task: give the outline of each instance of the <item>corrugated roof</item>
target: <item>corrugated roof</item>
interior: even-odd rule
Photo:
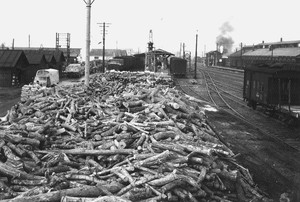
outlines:
[[[284,41],[274,42],[260,43],[256,45],[272,45],[287,44],[295,44],[300,43],[300,40],[294,40],[292,41]]]
[[[63,52],[65,59],[67,56],[67,48],[62,48],[56,49],[56,48],[40,47],[16,47],[13,49],[24,50],[38,50],[51,51],[55,51],[59,50]],[[78,57],[80,55],[81,49],[82,48],[72,48],[68,49],[70,50],[70,56],[73,57]]]
[[[32,50],[24,50],[24,52],[30,64],[40,64],[40,63],[44,56],[46,62],[52,62],[52,61],[56,62],[53,51],[47,51],[40,49],[41,50],[36,50],[30,49]]]
[[[6,68],[15,67],[18,61],[22,54],[24,54],[23,51],[19,50],[0,50],[0,68]]]
[[[47,55],[49,54],[45,54],[46,61],[49,63],[54,62],[55,64],[56,60],[55,58],[54,55],[49,55],[51,54]]]
[[[300,56],[300,48],[298,47],[293,47],[291,48],[277,48],[273,49],[273,56],[278,56],[295,57]],[[246,52],[248,53],[243,54],[243,56],[272,56],[272,50],[266,49],[255,49],[257,50]]]
[[[240,57],[241,55],[241,50],[239,50],[233,53],[228,55],[228,57]],[[246,49],[243,49],[243,55],[248,52],[253,50],[247,47]],[[253,46],[252,47],[253,49]]]
[[[39,51],[33,50],[25,50],[24,52],[29,63],[30,64],[41,64],[44,59],[45,63],[46,61],[44,54]]]
[[[64,62],[66,60],[62,51],[58,50],[40,50],[45,56],[46,58],[51,59],[50,56],[54,56],[55,60],[55,61]]]

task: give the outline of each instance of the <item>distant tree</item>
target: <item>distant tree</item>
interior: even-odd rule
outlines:
[[[1,49],[5,49],[5,43],[1,43]]]

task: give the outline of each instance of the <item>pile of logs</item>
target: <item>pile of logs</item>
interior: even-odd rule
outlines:
[[[116,202],[131,201],[244,201],[269,201],[266,196],[255,184],[247,169],[240,165],[235,161],[233,152],[221,142],[209,123],[201,106],[201,101],[189,97],[174,89],[170,79],[165,79],[155,74],[127,72],[109,72],[102,74],[98,74],[91,78],[89,87],[79,84],[72,86],[57,86],[47,92],[41,89],[29,98],[23,100],[11,108],[7,115],[0,120],[0,146],[1,150],[0,161],[0,199],[4,201],[62,201],[66,202],[101,201],[112,201]]]

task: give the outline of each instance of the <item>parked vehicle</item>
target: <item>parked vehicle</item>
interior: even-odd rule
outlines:
[[[141,60],[141,58],[134,56],[117,56],[119,57],[114,57],[114,58],[109,60],[107,64],[107,70],[126,71],[144,71],[145,67],[145,64],[143,60]]]
[[[279,64],[275,65],[258,65],[250,67],[245,68],[244,73],[244,78],[243,97],[254,110],[257,106],[261,106],[265,108],[274,111],[278,111],[285,112],[299,119],[300,111],[300,66],[293,64]]]
[[[40,85],[49,87],[55,85],[57,85],[59,82],[59,71],[55,69],[42,69],[37,71],[34,81],[34,83],[36,83]]]
[[[170,71],[171,75],[173,75],[175,77],[184,77],[186,76],[187,66],[187,60],[183,59],[184,58],[175,57],[171,57],[170,60]]]
[[[69,64],[65,69],[64,74],[67,76],[65,77],[72,78],[76,77],[78,78],[84,75],[85,67],[83,65],[79,64]]]

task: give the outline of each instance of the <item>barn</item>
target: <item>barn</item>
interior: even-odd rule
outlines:
[[[27,59],[23,51],[21,50],[0,50],[0,85],[1,87],[5,87],[18,86],[18,85],[27,83],[29,80],[26,76],[26,71],[29,64]]]

